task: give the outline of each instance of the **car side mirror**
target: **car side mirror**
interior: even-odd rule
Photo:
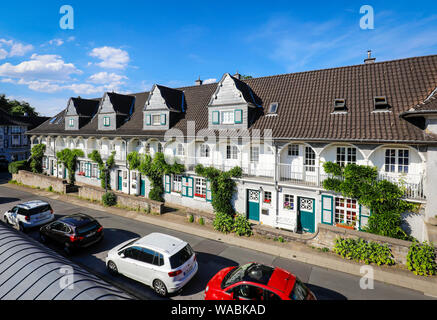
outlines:
[[[120,258],[124,259],[126,257],[124,253],[125,252],[120,252],[119,254]]]

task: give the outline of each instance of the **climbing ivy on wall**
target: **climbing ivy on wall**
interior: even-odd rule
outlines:
[[[401,227],[403,220],[401,214],[408,211],[415,209],[416,205],[403,200],[404,192],[400,187],[395,184],[385,180],[378,180],[378,172],[376,167],[364,166],[354,164],[350,164],[344,167],[332,162],[328,162],[324,164],[324,171],[331,176],[323,182],[324,189],[340,193],[345,197],[350,198],[357,199],[360,204],[371,209],[372,213],[368,221],[368,225],[362,230],[371,233],[389,237],[407,240],[411,240],[413,238],[408,236]]]
[[[46,145],[42,144],[39,144],[32,147],[31,152],[30,163],[30,167],[33,173],[42,173],[42,160],[46,149]]]
[[[223,172],[215,168],[211,167],[205,167],[201,165],[197,165],[195,168],[195,171],[198,175],[208,179],[210,182],[212,197],[212,205],[216,213],[222,213],[230,215],[234,215],[235,211],[232,205],[232,199],[234,195],[236,188],[236,181],[232,178],[240,178],[242,175],[242,170],[240,167],[236,167],[226,172]]]
[[[100,151],[95,150],[94,151],[89,154],[88,153],[88,158],[94,162],[98,164],[99,170],[99,175],[101,183],[101,187],[108,190],[111,190],[110,181],[110,173],[115,163],[115,157],[116,153],[114,150],[111,154],[107,160],[106,163],[104,163],[99,152]],[[105,169],[107,169],[107,172],[105,172]]]
[[[57,160],[64,165],[64,166],[68,171],[68,180],[70,184],[74,185],[75,181],[75,174],[77,163],[77,158],[80,157],[84,157],[84,154],[82,150],[76,149],[70,150],[72,149],[63,149],[62,151],[58,152],[57,153]]]
[[[143,155],[136,152],[129,153],[127,159],[130,170],[137,170],[147,177],[151,183],[151,188],[148,197],[153,200],[163,202],[164,200],[162,196],[164,192],[164,188],[163,179],[164,175],[173,174],[178,175],[182,174],[185,170],[184,166],[180,164],[169,164],[166,162],[164,154],[159,152],[155,154],[153,158],[149,155]]]

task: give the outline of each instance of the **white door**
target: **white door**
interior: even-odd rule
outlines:
[[[128,277],[138,281],[141,281],[138,273],[138,269],[137,266],[138,260],[137,260],[141,252],[140,251],[141,249],[137,247],[130,247],[124,250],[124,257],[119,259],[117,264],[118,272]]]

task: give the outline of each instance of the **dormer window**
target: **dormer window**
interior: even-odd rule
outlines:
[[[234,124],[235,122],[235,115],[234,111],[223,111],[222,114],[222,124]]]
[[[104,127],[109,127],[110,125],[110,117],[104,117],[103,119],[103,123]]]
[[[386,96],[377,96],[379,97],[374,97],[374,107],[375,111],[386,110],[389,108],[389,107]]]
[[[275,102],[273,103],[271,103],[268,109],[268,113],[269,115],[272,114],[277,114],[278,109],[279,105],[279,103]]]
[[[161,123],[161,116],[159,115],[152,115],[152,125],[157,126],[155,125],[160,125]]]
[[[344,99],[335,99],[334,102],[334,112],[346,112],[347,110],[346,104],[346,100]]]
[[[69,119],[69,127],[74,127],[74,119]]]

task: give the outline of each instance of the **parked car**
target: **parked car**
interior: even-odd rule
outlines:
[[[205,290],[205,300],[253,300],[257,301],[280,300],[316,300],[315,295],[294,275],[287,271],[277,267],[276,268],[256,263],[250,263],[245,265],[237,267],[228,267],[218,272],[209,282]]]
[[[152,233],[140,239],[134,239],[123,243],[109,251],[106,260],[107,266],[111,274],[121,274],[152,287],[156,293],[162,296],[179,291],[194,277],[198,270],[198,265],[194,251],[188,243],[177,238],[168,235],[157,233]]]
[[[67,254],[71,254],[78,249],[88,247],[102,240],[104,236],[103,228],[97,220],[85,214],[79,213],[63,217],[45,226],[40,229],[40,238],[41,242],[45,243],[49,241],[52,241],[63,246],[64,250]]]
[[[4,221],[8,224],[12,225],[16,227],[21,231],[25,232],[28,229],[46,224],[54,220],[54,214],[53,210],[50,205],[46,202],[39,200],[34,200],[14,206],[11,210],[7,211],[4,215]]]

